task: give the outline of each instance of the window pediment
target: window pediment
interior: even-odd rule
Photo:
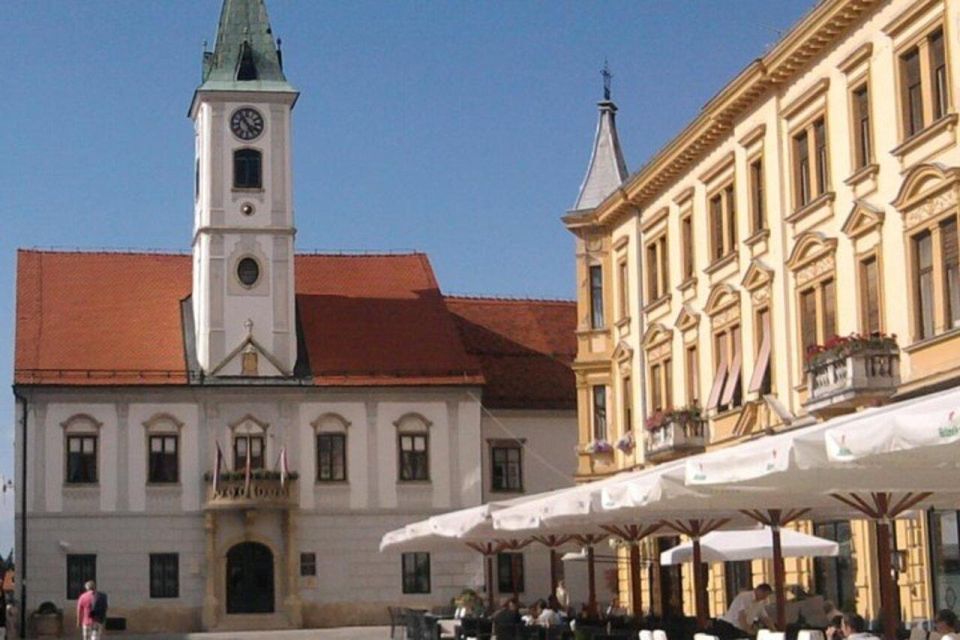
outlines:
[[[633,355],[633,351],[625,340],[621,340],[617,345],[612,354],[612,359],[618,362],[629,361]]]
[[[854,204],[847,218],[842,227],[842,231],[850,238],[857,238],[874,229],[882,226],[884,219],[884,211],[876,207],[861,199],[856,199]]]
[[[732,306],[739,306],[740,297],[737,289],[731,285],[722,283],[714,286],[708,297],[704,310],[709,316],[713,316]]]
[[[896,198],[891,204],[903,215],[906,227],[910,228],[946,209],[957,205],[960,188],[960,167],[947,167],[939,163],[925,163],[915,167],[908,172]]]
[[[695,328],[699,324],[700,314],[693,310],[693,308],[684,303],[674,323],[674,326],[681,331],[687,331]]]
[[[796,271],[817,259],[828,254],[833,255],[837,245],[837,239],[828,237],[821,232],[809,231],[804,233],[798,238],[790,255],[786,262],[786,266],[791,270]]]
[[[762,287],[771,285],[774,275],[773,270],[759,259],[752,260],[742,281],[741,286],[748,291],[754,291]]]
[[[183,428],[184,424],[171,414],[163,412],[155,414],[142,424],[148,432],[163,433],[177,433]]]
[[[247,414],[238,420],[228,425],[229,429],[236,434],[260,434],[265,433],[269,426],[269,423],[260,420],[250,414]]]
[[[418,412],[409,412],[404,414],[393,423],[398,430],[407,431],[426,431],[434,424]]]
[[[642,343],[645,348],[649,348],[669,341],[672,337],[672,330],[661,323],[652,323],[643,335]]]
[[[316,432],[344,432],[350,427],[351,423],[342,416],[336,413],[328,412],[321,415],[310,423]]]
[[[81,413],[70,417],[60,424],[64,431],[70,432],[97,433],[104,424],[89,414]]]

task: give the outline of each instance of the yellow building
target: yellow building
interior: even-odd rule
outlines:
[[[580,432],[578,480],[583,481],[781,431],[865,407],[920,395],[960,383],[960,238],[958,232],[960,153],[957,143],[957,93],[960,86],[960,2],[949,0],[823,0],[767,53],[750,64],[705,106],[697,117],[635,174],[626,176],[613,123],[614,105],[605,99],[591,165],[576,206],[563,220],[577,240],[578,324],[577,376]],[[903,619],[927,619],[939,608],[960,609],[960,554],[957,512],[930,511],[897,524],[895,542]],[[841,558],[787,561],[788,581],[824,595],[838,605],[877,618],[878,599],[874,529],[861,522],[805,522],[797,526],[841,542]],[[646,603],[659,612],[694,609],[690,576],[654,563],[644,574]],[[764,563],[712,565],[709,597],[712,615],[718,615],[741,586],[772,577]],[[809,361],[809,352],[853,333],[896,335],[896,346],[878,337],[858,341],[859,354],[847,357],[834,348]],[[657,557],[650,542],[646,557]]]

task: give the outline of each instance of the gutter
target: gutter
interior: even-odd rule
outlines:
[[[21,403],[22,408],[21,423],[22,434],[20,498],[21,505],[20,536],[21,541],[19,562],[16,567],[16,579],[20,586],[19,613],[19,638],[26,638],[26,610],[27,588],[27,488],[27,431],[28,401],[14,385],[13,393],[16,401]]]

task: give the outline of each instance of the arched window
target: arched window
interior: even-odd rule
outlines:
[[[245,148],[234,151],[234,188],[241,189],[257,189],[262,188],[262,153],[255,149]]]
[[[62,423],[65,437],[65,483],[73,485],[95,485],[98,481],[99,432],[103,424],[88,414],[77,414]]]

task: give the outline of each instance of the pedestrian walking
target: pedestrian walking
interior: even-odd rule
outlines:
[[[106,619],[108,604],[106,593],[97,591],[95,582],[91,580],[85,583],[85,591],[77,600],[77,626],[82,629],[83,640],[100,640],[103,635],[103,627]]]

